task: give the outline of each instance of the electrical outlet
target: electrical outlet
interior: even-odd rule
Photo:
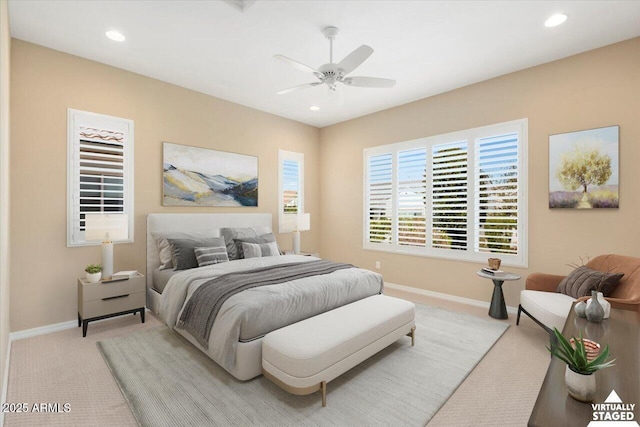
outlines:
[[[381,267],[381,263],[380,261],[376,261],[375,263],[375,267],[376,269],[380,269]]]

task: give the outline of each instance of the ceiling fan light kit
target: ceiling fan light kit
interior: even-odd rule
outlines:
[[[356,87],[383,88],[393,87],[396,80],[372,77],[345,77],[363,63],[375,51],[369,46],[363,45],[353,51],[337,64],[333,62],[333,42],[339,31],[337,27],[329,26],[324,29],[323,34],[330,42],[329,62],[315,69],[307,65],[282,55],[275,55],[274,57],[300,70],[314,74],[319,81],[296,86],[277,92],[279,94],[286,94],[301,89],[325,84],[330,91],[335,91],[338,83]]]

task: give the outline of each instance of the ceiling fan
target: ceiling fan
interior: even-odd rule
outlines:
[[[323,31],[324,36],[329,39],[330,45],[329,63],[324,64],[315,69],[302,63],[282,55],[274,55],[275,58],[291,65],[300,70],[314,74],[320,81],[303,84],[279,91],[277,94],[286,94],[301,89],[326,84],[330,91],[335,91],[338,83],[350,86],[376,88],[386,88],[395,86],[395,80],[382,78],[357,76],[351,77],[346,77],[346,75],[352,72],[359,66],[373,53],[373,49],[367,45],[363,45],[353,51],[337,64],[333,62],[333,41],[336,37],[338,33],[338,28],[330,26],[325,28]]]

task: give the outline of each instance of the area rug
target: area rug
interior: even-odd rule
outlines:
[[[238,381],[179,335],[162,326],[125,336],[109,339],[96,343],[139,424],[143,426],[321,426],[325,425],[358,426],[424,426],[451,395],[509,326],[505,323],[424,305],[416,305],[416,347],[411,347],[409,338],[403,338],[328,384],[327,407],[322,407],[320,393],[303,396],[290,395],[262,376],[246,382]]]

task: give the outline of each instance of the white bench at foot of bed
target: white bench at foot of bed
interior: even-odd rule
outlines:
[[[288,392],[299,395],[306,395],[322,389],[322,406],[326,406],[326,384],[340,375],[393,343],[405,335],[410,335],[414,346],[415,334],[415,305],[408,301],[382,295],[375,295],[304,320],[272,332],[264,336],[262,344],[262,369],[265,376]]]

